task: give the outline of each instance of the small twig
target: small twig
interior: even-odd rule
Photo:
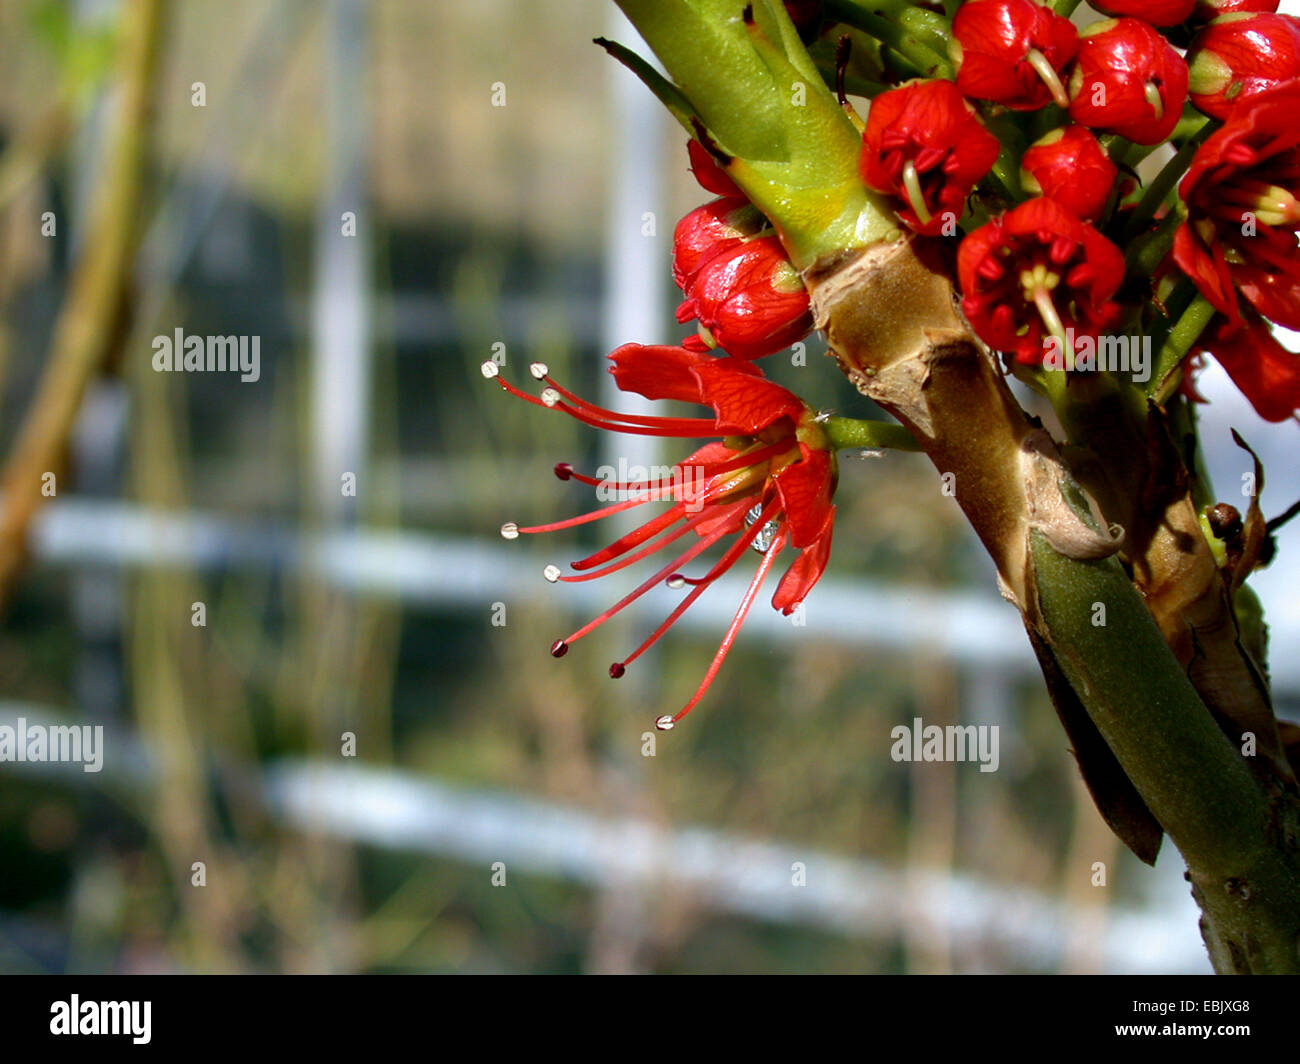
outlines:
[[[93,206],[87,241],[71,276],[65,302],[54,332],[47,366],[0,477],[3,499],[0,515],[0,604],[6,602],[26,557],[27,535],[32,518],[44,499],[45,474],[58,471],[87,386],[122,337],[121,326],[140,236],[140,211],[153,93],[159,62],[164,0],[135,0],[123,10],[125,25],[118,62],[119,106],[108,142],[105,175]]]

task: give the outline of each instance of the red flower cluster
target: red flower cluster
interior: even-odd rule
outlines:
[[[669,729],[698,703],[717,674],[768,574],[786,546],[797,552],[772,596],[773,607],[789,615],[805,598],[824,571],[830,551],[835,510],[832,500],[837,478],[837,460],[815,412],[789,391],[770,381],[753,364],[734,357],[716,358],[680,347],[650,347],[629,343],[609,355],[618,388],[651,398],[687,401],[711,407],[712,418],[672,418],[620,414],[591,404],[556,383],[542,363],[532,366],[533,376],[547,385],[537,398],[502,379],[494,361],[483,364],[484,376],[497,379],[506,391],[533,404],[560,411],[590,426],[628,434],[679,438],[722,437],[704,445],[676,466],[669,482],[608,483],[576,472],[567,463],[556,466],[557,477],[625,494],[624,499],[597,511],[551,524],[522,528],[512,522],[501,527],[506,539],[577,526],[651,502],[672,502],[668,509],[594,554],[572,564],[575,574],[564,575],[558,566],[548,566],[543,574],[552,582],[580,582],[599,578],[641,561],[686,536],[691,544],[602,614],[551,646],[552,656],[563,657],[572,644],[660,584],[691,588],[677,607],[632,653],[609,667],[612,678],[622,677],[627,666],[652,646],[717,579],[727,572],[750,547],[763,556],[700,686],[679,713],[657,720],[659,729]],[[688,577],[680,570],[715,544],[732,540],[722,557],[700,576]]]
[[[1105,8],[1116,13],[1142,15],[1096,22],[1079,34],[1070,21],[1032,0],[976,0],[962,5],[953,21],[953,54],[958,67],[956,86],[968,96],[1001,104],[1013,110],[1035,110],[1055,101],[1079,124],[1120,134],[1141,144],[1155,144],[1166,138],[1177,122],[1188,93],[1186,62],[1152,26],[1184,22],[1191,10],[1190,0],[1112,0]]]
[[[921,236],[952,235],[976,186],[989,174],[1003,148],[984,125],[1002,110],[1031,111],[1057,104],[1071,119],[1020,153],[1020,185],[1030,198],[965,236],[958,252],[958,276],[966,315],[983,341],[1027,364],[1041,363],[1052,337],[1068,356],[1071,336],[1097,338],[1123,316],[1116,298],[1126,270],[1122,253],[1099,229],[1108,226],[1116,209],[1128,210],[1118,168],[1094,130],[1150,146],[1169,140],[1189,100],[1205,114],[1227,123],[1200,148],[1180,187],[1187,221],[1176,231],[1171,258],[1223,315],[1202,346],[1215,353],[1265,417],[1279,417],[1297,409],[1297,357],[1273,339],[1267,320],[1300,329],[1300,121],[1300,19],[1276,13],[1276,0],[1099,0],[1092,5],[1108,17],[1078,30],[1048,4],[1031,0],[972,0],[959,6],[951,26],[955,79],[906,82],[874,98],[865,126],[859,168],[865,185],[892,198],[901,221]],[[1157,27],[1187,26],[1195,33],[1185,59]],[[1015,195],[1001,169],[992,193]],[[1163,218],[1167,207],[1142,216]]]

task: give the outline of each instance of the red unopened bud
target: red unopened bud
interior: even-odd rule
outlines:
[[[883,93],[873,100],[864,133],[859,169],[864,182],[875,191],[898,197],[900,217],[913,229],[926,235],[953,234],[973,185],[989,171],[999,154],[999,143],[983,126],[956,86],[946,79],[911,83]]]
[[[1104,14],[1112,16],[1136,16],[1155,26],[1162,27],[1178,25],[1187,21],[1197,0],[1096,0],[1089,5]]]
[[[1097,139],[1090,131],[1078,124],[1049,132],[1026,151],[1022,159],[1021,182],[1027,192],[1051,198],[1082,220],[1095,222],[1101,217],[1114,189],[1118,171]]]
[[[966,96],[1000,103],[1014,110],[1036,110],[1054,100],[1064,107],[1067,102],[1059,74],[1076,54],[1078,33],[1071,22],[1032,0],[973,0],[961,6],[954,19],[950,49],[957,69],[957,85]]]
[[[753,359],[777,352],[807,334],[812,327],[809,299],[800,277],[775,236],[751,240],[712,257],[699,269],[677,313],[677,320],[683,323],[698,318],[701,330],[709,336],[689,338],[683,345],[693,350],[706,350],[716,344],[738,358]]]
[[[674,232],[673,258],[673,275],[678,287],[685,291],[693,281],[700,268],[716,255],[733,248],[759,233],[767,224],[764,216],[745,199],[720,198],[693,210],[681,219]]]
[[[1267,13],[1240,13],[1223,16],[1201,30],[1192,43],[1187,56],[1191,100],[1199,110],[1223,120],[1238,103],[1280,83],[1300,76],[1300,21],[1293,16]]]
[[[697,181],[705,190],[724,197],[745,198],[741,191],[704,146],[692,138],[688,143],[688,152],[692,171]]]
[[[1081,33],[1077,62],[1069,84],[1071,118],[1085,126],[1115,132],[1141,145],[1155,144],[1167,139],[1180,118],[1187,95],[1188,66],[1163,36],[1145,22],[1130,17],[1093,23]]]
[[[1243,12],[1276,12],[1279,5],[1279,0],[1197,0],[1192,13],[1191,21],[1198,23],[1208,22],[1224,14]]]

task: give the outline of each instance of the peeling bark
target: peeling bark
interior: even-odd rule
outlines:
[[[952,474],[956,500],[997,566],[1002,592],[1019,607],[1087,783],[1111,828],[1144,860],[1153,860],[1163,827],[1187,859],[1212,960],[1219,971],[1300,971],[1300,857],[1295,843],[1300,810],[1289,768],[1280,773],[1272,756],[1248,766],[1214,718],[1259,728],[1261,750],[1281,751],[1265,686],[1240,646],[1227,585],[1213,562],[1183,477],[1143,525],[1135,505],[1117,511],[1118,481],[1104,473],[1077,480],[1071,463],[1046,431],[1016,404],[995,357],[973,334],[956,305],[944,248],[937,242],[908,237],[833,256],[804,271],[817,327],[825,332],[831,353],[856,387],[909,428],[941,474]],[[1093,628],[1086,615],[1098,600],[1109,605],[1109,627]],[[1130,530],[1109,524],[1103,514],[1133,515]],[[1149,483],[1156,471],[1139,465]],[[1119,563],[1121,548],[1132,571]]]

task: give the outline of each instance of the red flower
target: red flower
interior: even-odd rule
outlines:
[[[1154,26],[1163,27],[1177,25],[1187,21],[1197,0],[1097,0],[1089,5],[1105,14],[1113,16],[1136,16]]]
[[[1260,94],[1233,111],[1227,123],[1202,144],[1179,188],[1190,215],[1174,236],[1173,259],[1212,304],[1235,324],[1241,318],[1238,291],[1263,315],[1287,327],[1300,329],[1300,264],[1296,234],[1300,226],[1300,121],[1300,81],[1292,81]]]
[[[715,256],[738,246],[761,231],[768,225],[763,215],[744,198],[719,198],[693,210],[681,219],[674,232],[673,264],[674,281],[685,292],[702,267]]]
[[[1228,319],[1219,319],[1219,324],[1197,345],[1214,356],[1263,419],[1276,422],[1292,418],[1300,407],[1300,355],[1285,348],[1274,336],[1267,322],[1253,314],[1248,314],[1240,325],[1234,326]]]
[[[1251,14],[1243,13],[1223,16],[1199,32],[1188,51],[1189,87],[1192,103],[1204,113],[1225,120],[1235,105],[1285,81],[1300,76],[1300,21],[1291,16],[1267,13]]]
[[[1068,104],[1059,74],[1075,55],[1078,43],[1076,30],[1071,22],[1032,0],[973,0],[960,6],[953,22],[952,52],[958,69],[957,86],[966,96],[998,102],[1014,110],[1036,110],[1054,100],[1063,106]]]
[[[947,80],[916,81],[881,94],[872,101],[864,134],[859,170],[864,182],[875,191],[895,196],[905,201],[899,216],[913,229],[926,235],[940,235],[948,221],[956,222],[975,183],[988,172],[999,154],[999,142],[983,127],[957,87]]]
[[[698,352],[719,346],[732,355],[750,360],[774,353],[805,336],[813,328],[808,296],[800,277],[776,237],[762,237],[745,242],[713,256],[700,266],[675,316],[681,324],[698,317],[700,336],[687,339],[686,346]]]
[[[707,149],[698,141],[692,138],[688,143],[688,152],[692,171],[698,183],[706,190],[720,196],[730,198],[746,198],[739,188],[719,165]]]
[[[1132,17],[1093,23],[1081,33],[1077,63],[1069,84],[1071,118],[1084,125],[1118,133],[1139,144],[1150,145],[1167,139],[1180,118],[1187,93],[1188,72],[1185,62],[1164,37],[1146,23]]]
[[[714,358],[681,348],[627,344],[610,354],[618,387],[654,399],[685,400],[712,407],[713,418],[671,418],[619,414],[588,403],[554,382],[543,364],[533,364],[532,374],[548,385],[537,399],[501,379],[495,362],[483,364],[484,375],[497,378],[507,391],[536,405],[560,410],[584,423],[615,432],[675,438],[723,437],[696,450],[663,481],[612,482],[578,474],[567,464],[556,465],[557,476],[628,496],[601,510],[548,525],[522,528],[510,522],[501,528],[506,538],[573,527],[650,502],[672,501],[670,508],[596,553],[571,565],[578,572],[566,576],[554,565],[543,574],[554,583],[592,580],[639,562],[693,532],[689,546],[605,612],[551,646],[552,656],[563,656],[574,643],[660,583],[692,588],[668,617],[632,653],[609,668],[615,679],[670,628],[707,588],[734,565],[748,547],[759,551],[763,557],[703,680],[684,708],[655,722],[660,729],[669,729],[699,702],[719,670],[768,573],[788,545],[797,555],[779,582],[771,603],[785,614],[793,613],[823,573],[830,553],[835,508],[831,501],[837,478],[836,457],[814,411],[751,364],[735,358]],[[678,571],[716,543],[734,538],[722,557],[699,577],[686,577]]]
[[[1276,12],[1280,0],[1197,0],[1192,15],[1192,22],[1207,22],[1225,14],[1240,12]]]
[[[1083,126],[1073,124],[1049,133],[1036,142],[1023,154],[1021,177],[1026,192],[1051,198],[1082,220],[1095,222],[1100,218],[1114,190],[1118,171],[1095,136]]]
[[[1034,365],[1043,362],[1048,335],[1066,345],[1071,335],[1096,337],[1118,321],[1119,308],[1111,300],[1124,276],[1124,257],[1113,244],[1050,198],[1038,198],[1024,203],[965,237],[958,252],[958,275],[963,297],[962,308],[978,335],[993,348],[1015,352],[1018,362]]]

